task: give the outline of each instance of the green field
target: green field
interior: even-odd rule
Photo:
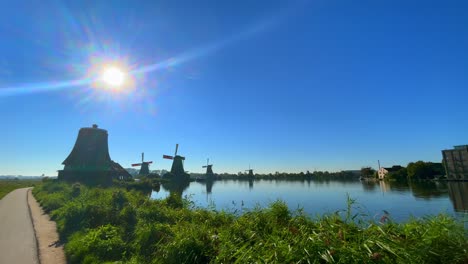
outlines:
[[[41,182],[38,180],[0,180],[0,199],[1,199],[10,192],[18,188],[31,187],[36,185]]]
[[[446,215],[431,216],[421,219],[413,219],[404,223],[397,223],[388,218],[381,222],[370,221],[363,215],[354,211],[354,200],[343,201],[343,211],[311,218],[301,211],[292,211],[281,201],[274,202],[268,208],[256,208],[240,215],[233,212],[216,211],[194,207],[192,203],[174,194],[163,200],[150,200],[148,195],[124,187],[100,188],[88,187],[78,184],[71,185],[54,181],[47,181],[32,190],[35,196],[56,222],[69,263],[239,263],[468,263],[468,245],[467,234],[460,222]]]

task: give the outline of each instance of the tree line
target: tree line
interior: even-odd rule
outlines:
[[[385,179],[400,181],[413,180],[428,180],[445,177],[445,169],[442,163],[428,162],[420,161],[415,162],[411,162],[405,167],[397,166],[393,166],[386,175]],[[361,169],[361,173],[362,177],[369,178],[378,178],[378,172],[370,167],[365,167]]]
[[[359,179],[360,175],[358,171],[341,171],[337,172],[321,171],[315,171],[311,172],[307,171],[305,172],[291,173],[283,172],[279,172],[263,174],[254,173],[254,179],[273,180],[355,180]],[[217,174],[217,179],[235,179],[246,180],[251,179],[248,173],[240,172],[236,174],[231,174],[227,173]]]

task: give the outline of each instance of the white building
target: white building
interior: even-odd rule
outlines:
[[[403,168],[403,167],[399,165],[395,165],[389,168],[380,167],[378,171],[378,176],[379,180],[384,180],[386,176],[389,172],[395,172]]]

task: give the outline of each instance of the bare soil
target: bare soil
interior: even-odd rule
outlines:
[[[39,259],[41,264],[65,264],[66,260],[63,248],[63,246],[59,241],[59,237],[56,226],[56,223],[50,219],[49,215],[46,214],[42,209],[39,204],[33,196],[30,188],[28,195],[28,203],[30,207],[31,213],[33,220],[33,224],[38,244]]]

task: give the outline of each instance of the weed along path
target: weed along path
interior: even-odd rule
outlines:
[[[39,263],[37,249],[35,234],[28,204],[27,199],[29,188],[23,188],[12,191],[0,200],[0,263],[34,264]]]

